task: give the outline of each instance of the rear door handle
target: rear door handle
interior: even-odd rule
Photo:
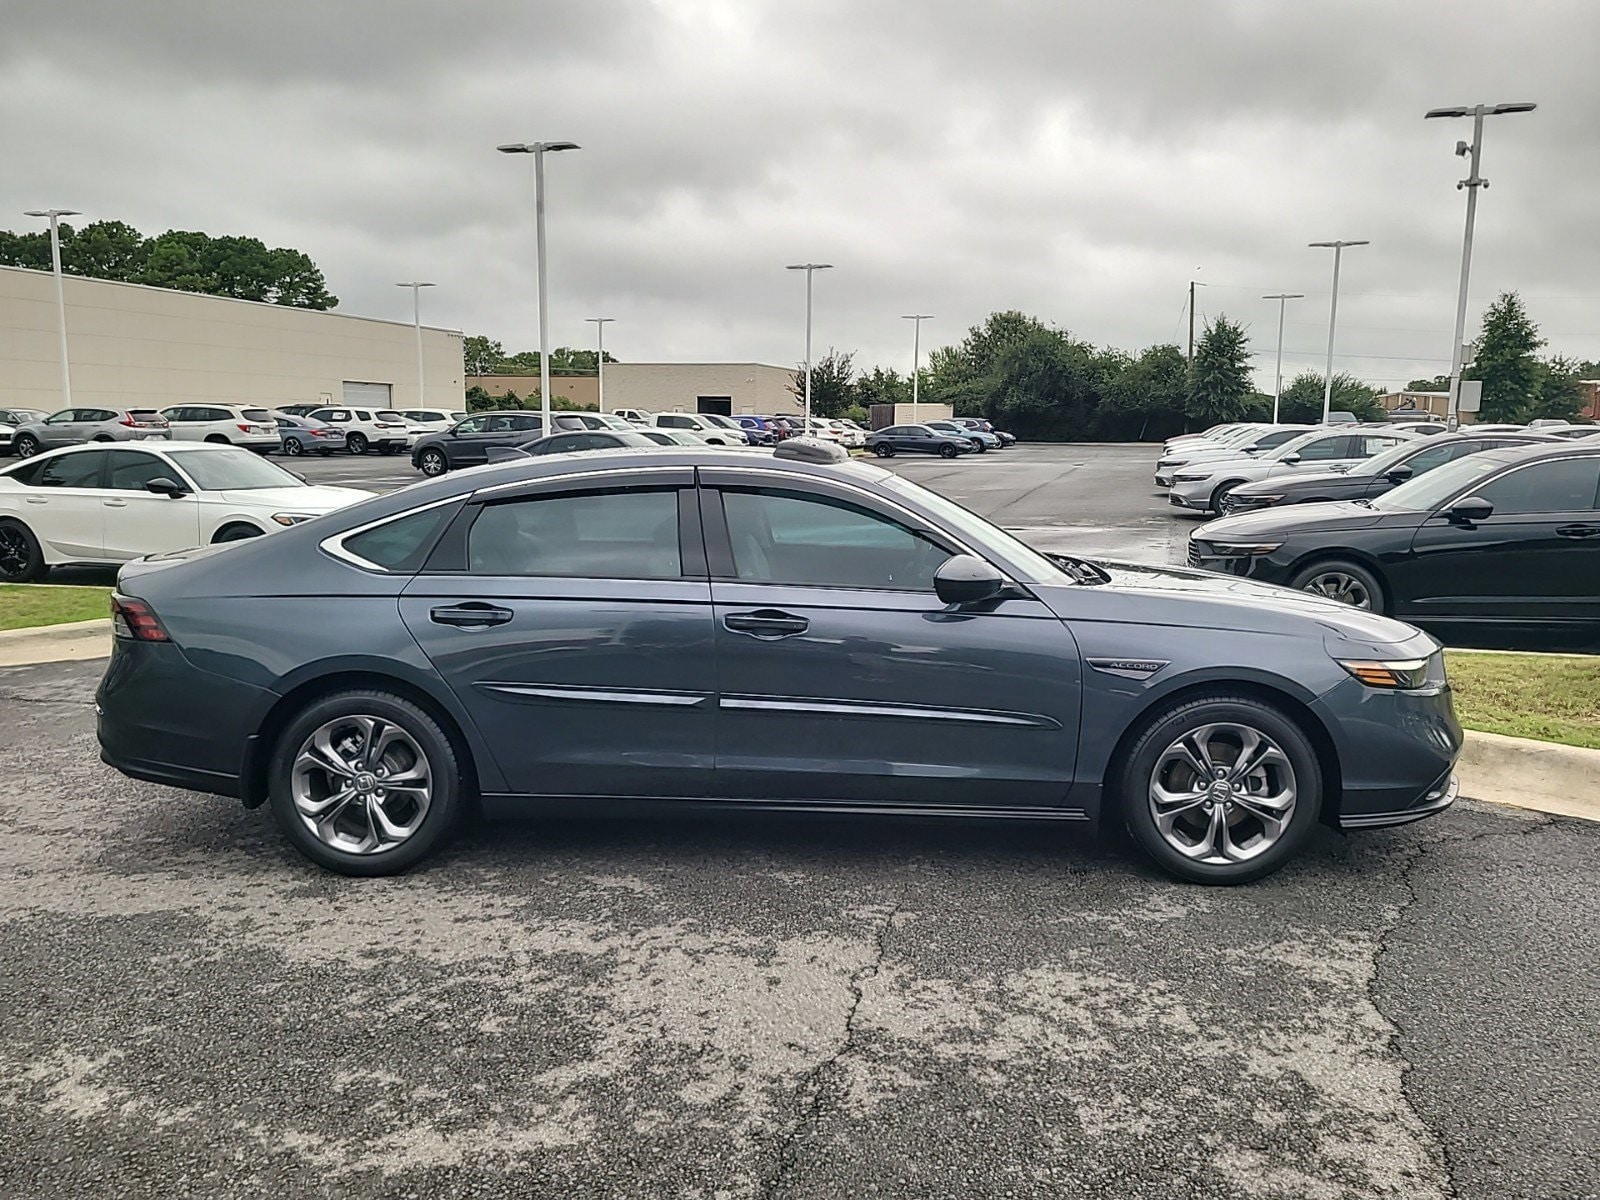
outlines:
[[[104,507],[127,507],[127,501],[120,499],[107,499],[102,501]]]
[[[457,605],[436,606],[430,610],[430,619],[435,623],[465,628],[481,628],[507,623],[513,619],[514,613],[508,609],[481,602],[468,602]]]
[[[27,504],[42,505],[47,504],[48,500],[46,498],[38,497],[26,497],[25,500]]]
[[[1558,527],[1555,532],[1560,537],[1581,539],[1600,536],[1600,525],[1590,524],[1575,524]]]
[[[760,638],[775,639],[805,633],[810,626],[807,619],[773,609],[764,609],[751,612],[729,614],[723,619],[724,627],[733,632],[747,633]]]

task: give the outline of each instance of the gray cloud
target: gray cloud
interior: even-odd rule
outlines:
[[[1262,291],[1309,292],[1291,311],[1285,369],[1321,365],[1329,262],[1308,240],[1371,237],[1346,259],[1338,364],[1384,383],[1440,370],[1448,357],[1462,208],[1453,144],[1470,126],[1420,119],[1433,104],[1534,98],[1540,112],[1490,122],[1473,291],[1477,308],[1504,287],[1522,290],[1557,350],[1600,357],[1590,220],[1600,83],[1590,61],[1600,10],[1586,0],[1505,6],[1486,0],[1292,4],[1205,0],[1100,3],[639,0],[444,5],[375,0],[257,5],[8,0],[0,49],[0,101],[7,113],[0,213],[59,203],[156,231],[172,227],[251,234],[310,252],[349,312],[405,316],[397,278],[432,277],[428,318],[525,346],[534,342],[531,166],[493,152],[500,141],[572,137],[584,150],[549,160],[553,338],[586,343],[585,315],[615,315],[607,343],[623,358],[796,360],[801,352],[802,286],[782,265],[807,257],[838,264],[817,280],[817,340],[904,369],[910,350],[902,311],[935,312],[924,341],[952,340],[995,307],[1024,307],[1092,341],[1133,347],[1175,338],[1187,279],[1204,279],[1199,309],[1243,318],[1270,356],[1277,314]]]

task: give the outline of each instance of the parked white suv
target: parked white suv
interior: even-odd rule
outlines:
[[[620,408],[613,410],[613,414],[636,426],[647,426],[652,424],[651,415],[641,410],[629,408]]]
[[[706,421],[702,415],[679,412],[653,414],[653,424],[657,427],[692,432],[704,438],[707,443],[714,445],[746,445],[747,440],[742,429],[736,432]]]
[[[399,410],[399,414],[410,424],[421,427],[424,432],[441,432],[446,431],[469,414],[464,410],[430,409],[415,409],[413,410]]]
[[[170,439],[176,441],[197,441],[241,446],[262,453],[279,450],[281,444],[277,424],[268,409],[262,407],[219,403],[174,405],[161,410],[168,423]]]
[[[347,447],[352,454],[364,454],[370,448],[391,454],[408,449],[419,435],[401,413],[391,410],[379,410],[338,406],[327,406],[315,410],[306,415],[326,422],[344,427],[347,434]]]

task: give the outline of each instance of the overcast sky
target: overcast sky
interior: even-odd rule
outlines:
[[[30,227],[22,209],[61,205],[156,232],[174,228],[253,236],[310,253],[347,313],[409,319],[409,297],[393,281],[430,278],[424,319],[524,348],[537,346],[531,159],[496,154],[499,142],[571,139],[583,150],[547,158],[552,344],[593,344],[585,316],[612,315],[606,346],[621,360],[796,362],[803,353],[803,280],[783,264],[811,259],[837,265],[816,278],[815,345],[856,350],[858,365],[910,366],[910,312],[931,312],[923,348],[955,340],[994,308],[1022,308],[1099,345],[1182,341],[1186,281],[1198,278],[1201,318],[1223,312],[1247,324],[1269,390],[1277,310],[1261,293],[1292,290],[1284,372],[1322,366],[1332,252],[1305,248],[1312,239],[1371,238],[1344,258],[1337,365],[1382,384],[1448,369],[1462,227],[1465,163],[1451,152],[1471,122],[1422,120],[1430,106],[1534,99],[1538,112],[1489,120],[1469,328],[1500,289],[1520,290],[1556,351],[1600,359],[1600,270],[1595,213],[1600,173],[1600,4],[1593,0],[896,0],[477,0],[449,5],[398,0],[0,0],[0,225]]]

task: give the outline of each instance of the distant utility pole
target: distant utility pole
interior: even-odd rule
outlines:
[[[26,211],[25,216],[49,219],[53,271],[57,296],[62,404],[63,409],[71,407],[70,375],[59,228],[60,217],[82,215],[78,210],[47,209]]]
[[[1279,413],[1282,390],[1282,362],[1284,323],[1284,315],[1287,299],[1304,298],[1304,294],[1276,294],[1262,297],[1271,300],[1278,300],[1280,304],[1280,317],[1278,327],[1278,334],[1276,368],[1276,380],[1272,421],[1274,425],[1279,423]]]
[[[1335,240],[1310,243],[1311,248],[1331,248],[1335,250],[1332,281],[1328,340],[1322,416],[1322,423],[1327,424],[1330,417],[1333,364],[1336,318],[1342,248],[1371,244],[1366,240]]]
[[[811,419],[812,386],[812,277],[816,270],[832,269],[832,264],[807,262],[807,263],[787,265],[786,269],[794,271],[804,271],[806,278],[806,293],[804,387],[805,430],[808,435],[812,434]]]
[[[920,325],[923,320],[932,319],[931,314],[902,315],[902,319],[911,320],[914,324],[914,343],[912,379],[913,391],[911,422],[914,424],[918,422],[919,383],[920,365]]]
[[[1473,143],[1457,142],[1457,155],[1470,156],[1469,177],[1456,185],[1467,191],[1466,218],[1452,359],[1451,381],[1448,407],[1447,428],[1452,431],[1458,427],[1461,379],[1469,278],[1478,188],[1489,186],[1479,173],[1484,116],[1534,111],[1537,106],[1531,102],[1513,102],[1489,105],[1461,106],[1429,110],[1424,118],[1474,117]]]
[[[1194,354],[1195,332],[1195,288],[1206,284],[1190,279],[1188,293],[1188,339],[1187,364],[1189,371],[1192,377]]]
[[[616,318],[606,317],[585,318],[585,320],[597,324],[597,398],[599,411],[605,413],[603,372],[605,351],[604,344],[603,327],[605,323],[613,322]]]
[[[421,281],[400,282],[396,285],[413,290],[415,343],[417,372],[417,404],[419,408],[426,407],[424,360],[422,330],[420,319],[420,288],[436,286],[434,283]]]

